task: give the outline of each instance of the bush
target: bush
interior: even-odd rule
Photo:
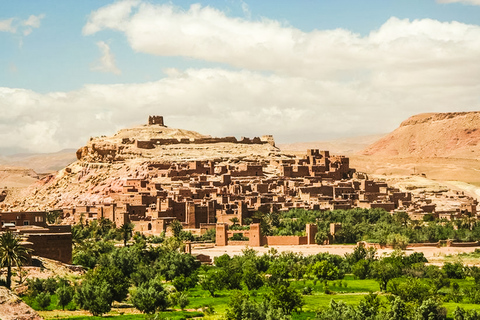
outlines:
[[[302,295],[310,295],[312,293],[313,289],[312,287],[308,286],[304,287],[302,289]]]
[[[56,290],[57,297],[58,295],[58,300],[57,305],[61,307],[62,307],[63,311],[67,305],[72,301],[74,293],[73,287],[65,285],[60,287]]]
[[[447,275],[448,278],[455,279],[465,279],[466,275],[463,264],[459,262],[453,263],[454,264],[447,262],[443,264],[443,269]]]
[[[132,290],[131,295],[131,301],[134,307],[144,313],[152,314],[159,310],[164,310],[168,307],[167,297],[166,293],[163,287],[160,276],[155,278],[139,286],[136,290]]]
[[[35,299],[38,304],[40,309],[43,310],[44,310],[50,305],[51,301],[51,297],[49,293],[45,292],[42,292],[38,294]]]
[[[74,298],[77,305],[81,308],[88,311],[95,316],[99,316],[110,311],[113,300],[112,288],[110,284],[104,280],[103,281],[93,280],[84,280],[82,285],[78,288]]]
[[[408,245],[409,241],[409,238],[406,236],[399,234],[389,234],[387,237],[387,245],[390,245],[395,249],[405,250]]]

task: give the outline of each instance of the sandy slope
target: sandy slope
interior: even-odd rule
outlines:
[[[410,157],[432,157],[472,159],[477,159],[480,155],[480,112],[458,112],[456,113],[439,113],[421,114],[413,116],[402,123],[397,129],[371,145],[361,153],[365,155],[373,155],[379,157],[395,157],[399,158]]]

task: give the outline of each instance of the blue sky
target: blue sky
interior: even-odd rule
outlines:
[[[407,0],[239,1],[98,1],[12,1],[0,0],[0,108],[3,114],[0,118],[0,154],[19,152],[50,152],[83,145],[90,136],[113,133],[120,128],[144,123],[150,113],[165,115],[167,125],[190,129],[215,136],[248,136],[273,134],[278,142],[312,141],[393,131],[405,118],[418,113],[479,110],[480,101],[480,0]]]

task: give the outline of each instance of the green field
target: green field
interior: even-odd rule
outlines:
[[[324,294],[324,284],[318,280],[315,284],[312,280],[291,281],[291,285],[297,289],[301,290],[305,287],[308,286],[313,288],[312,294],[303,295],[305,303],[301,312],[292,314],[292,318],[297,320],[312,319],[315,317],[315,312],[323,308],[327,308],[332,300],[338,301],[343,300],[346,304],[356,305],[363,299],[365,295],[371,292],[379,292],[379,284],[374,280],[369,279],[363,280],[354,279],[352,275],[347,275],[343,280],[335,281],[328,281],[328,287],[332,294]],[[190,303],[187,307],[187,311],[167,311],[159,313],[156,319],[184,319],[193,318],[214,319],[221,319],[228,307],[231,291],[227,290],[222,290],[217,292],[215,297],[211,297],[210,293],[198,287],[189,290]],[[53,311],[38,311],[46,319],[75,319],[79,320],[84,319],[113,319],[118,320],[141,319],[149,319],[149,317],[142,314],[128,314],[136,311],[126,305],[122,305],[122,308],[113,308],[111,312],[101,317],[97,317],[80,315],[80,311],[71,312]],[[448,316],[452,317],[453,312],[457,306],[467,309],[478,309],[480,312],[480,305],[464,303],[455,303],[449,302],[444,304],[448,311]],[[253,299],[259,301],[263,298],[267,291],[264,286],[257,291],[250,293]],[[452,280],[460,285],[461,288],[472,286],[474,282],[470,279],[464,280]],[[215,313],[211,316],[201,312],[202,307],[206,306],[213,307]],[[52,304],[46,309],[51,310],[56,310],[56,296],[52,294]],[[24,300],[34,308],[38,310],[38,306],[34,300],[25,299]],[[381,294],[381,300],[387,309],[389,304],[386,296]]]

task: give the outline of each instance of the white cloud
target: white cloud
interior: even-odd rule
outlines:
[[[429,19],[415,20],[392,18],[378,29],[363,37],[344,29],[304,31],[270,20],[253,21],[229,17],[221,11],[213,8],[193,4],[187,11],[169,4],[157,5],[144,2],[126,1],[104,7],[92,13],[84,29],[84,34],[92,34],[107,28],[123,32],[134,50],[145,53],[162,56],[182,56],[227,64],[243,69],[273,72],[277,74],[327,80],[354,81],[386,74],[395,79],[402,77],[407,69],[413,80],[438,81],[437,76],[443,76],[445,81],[478,81],[462,75],[465,70],[470,74],[480,72],[480,64],[475,62],[480,54],[480,26],[454,22],[441,22]]]
[[[121,72],[116,65],[114,56],[111,51],[109,45],[103,41],[98,41],[97,45],[100,50],[102,54],[102,55],[98,62],[93,66],[92,65],[92,70],[97,71],[117,74],[117,75],[121,74]]]
[[[41,24],[41,21],[44,17],[45,19],[45,14],[41,14],[37,16],[33,15],[31,15],[28,19],[21,22],[21,25],[25,27],[26,28],[22,31],[25,36],[30,34],[33,30],[34,29],[39,28]]]
[[[436,0],[438,4],[439,3],[461,3],[469,5],[480,5],[480,0]]]
[[[0,20],[0,32],[6,32],[15,33],[19,32],[26,36],[30,34],[33,30],[40,27],[42,18],[45,18],[45,14],[41,14],[39,15],[30,15],[29,19],[23,20],[16,18],[11,18],[4,20]]]
[[[105,28],[121,30],[123,29],[123,22],[131,15],[132,9],[140,4],[140,0],[127,0],[123,1],[120,1],[107,6],[101,8],[91,14],[89,20],[83,29],[83,35],[90,35],[95,33]]]
[[[167,78],[153,82],[139,84],[89,85],[77,91],[40,94],[28,90],[0,88],[0,110],[5,110],[0,121],[0,150],[23,146],[31,151],[44,152],[84,145],[90,136],[109,135],[119,129],[145,123],[148,116],[153,114],[164,115],[167,126],[194,130],[215,136],[257,136],[272,133],[278,142],[309,141],[390,131],[397,127],[401,121],[412,115],[420,112],[463,111],[480,109],[478,95],[480,84],[472,86],[454,86],[440,82],[434,85],[417,85],[405,88],[376,78],[363,82],[350,82],[328,81],[279,75],[267,75],[250,71],[227,71],[219,69],[184,70],[170,70]]]
[[[14,33],[16,32],[16,28],[12,25],[14,19],[12,18],[4,20],[0,20],[0,32],[9,32]]]
[[[249,7],[247,3],[243,1],[241,1],[241,7],[244,14],[246,18],[250,19],[251,17],[251,12]]]

